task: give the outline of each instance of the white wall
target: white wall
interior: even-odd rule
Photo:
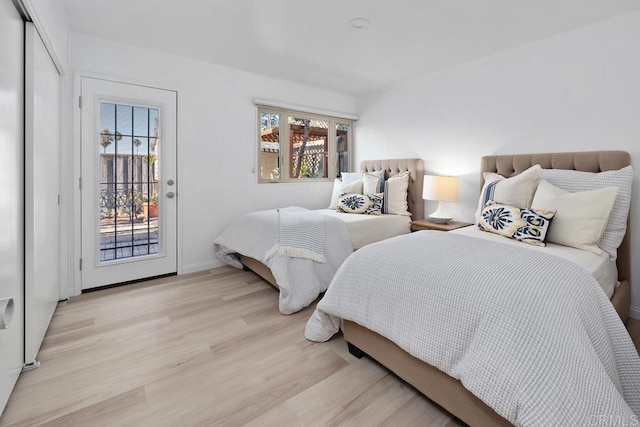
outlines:
[[[182,247],[182,272],[188,272],[220,265],[213,256],[212,241],[237,215],[254,210],[296,205],[312,208],[327,207],[332,187],[332,183],[258,184],[252,171],[256,163],[257,148],[256,131],[256,111],[252,98],[264,98],[355,114],[355,98],[351,96],[275,79],[194,60],[85,35],[71,34],[71,68],[75,73],[90,72],[125,80],[143,82],[178,90],[178,176],[180,239]],[[78,157],[77,146],[74,156]],[[76,133],[79,124],[75,122]]]
[[[458,219],[472,221],[479,188],[479,160],[482,155],[541,152],[578,151],[617,149],[629,151],[637,171],[634,186],[632,206],[632,255],[634,260],[640,253],[640,228],[637,224],[640,213],[640,54],[640,12],[634,12],[489,57],[433,75],[414,80],[382,92],[360,97],[358,101],[359,120],[355,133],[356,162],[368,158],[417,156],[424,159],[426,173],[460,175],[460,202],[453,207]],[[640,267],[634,264],[632,291],[633,316],[640,319]],[[430,201],[427,212],[435,209]]]

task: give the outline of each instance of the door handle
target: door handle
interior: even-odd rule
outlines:
[[[0,330],[9,328],[13,316],[14,308],[14,301],[12,297],[0,299]]]
[[[171,198],[170,199],[175,197],[175,193],[173,192],[168,192],[167,194],[167,198]]]

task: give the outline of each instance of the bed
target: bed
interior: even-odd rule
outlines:
[[[350,351],[356,357],[367,355],[378,362],[465,423],[475,426],[511,425],[511,423],[462,385],[461,381],[412,355],[397,344],[371,329],[385,329],[381,326],[367,328],[343,316],[342,329]],[[630,164],[630,158],[627,152],[595,152],[488,156],[481,159],[481,181],[485,172],[494,172],[507,177],[515,176],[537,163],[545,169],[564,169],[591,172],[597,172],[622,169]],[[595,296],[605,301],[602,311],[608,325],[616,331],[616,341],[621,334],[620,339],[631,353],[627,355],[632,366],[628,381],[638,381],[638,358],[633,345],[616,315],[624,322],[627,318],[630,302],[630,259],[629,228],[627,219],[627,232],[619,248],[616,262],[619,283],[610,299],[614,312],[604,296],[593,290]],[[420,233],[439,233],[426,231],[395,239],[399,242],[395,247],[411,248],[406,242],[427,237],[416,235]],[[345,262],[319,306],[321,307],[327,295],[332,292],[337,279],[348,274],[349,266]],[[358,297],[351,295],[340,295],[344,300],[338,304],[358,306]],[[637,408],[640,391],[637,383],[632,386],[633,399]],[[445,310],[444,316],[451,316],[451,322],[455,323],[457,319]],[[386,243],[387,253],[393,248],[391,240]],[[408,343],[416,338],[408,335]],[[400,334],[407,334],[397,325]],[[364,307],[361,311],[369,311],[371,307]],[[573,273],[578,274],[586,270],[580,269]],[[589,280],[596,280],[586,272]],[[557,419],[551,424],[562,424]],[[307,324],[306,336],[311,324]],[[570,265],[563,264],[567,268],[574,268]],[[589,419],[582,422],[588,425]],[[611,414],[593,414],[606,416]],[[531,424],[540,423],[534,420]],[[407,257],[414,254],[406,253]],[[630,419],[625,422],[634,422]],[[403,292],[401,287],[398,292]]]
[[[332,240],[331,250],[327,252],[326,263],[320,264],[306,259],[280,257],[264,262],[263,249],[254,247],[244,248],[231,240],[242,233],[246,234],[246,242],[258,235],[277,232],[273,227],[278,227],[277,220],[272,217],[273,211],[258,212],[249,214],[253,218],[241,218],[245,222],[235,230],[229,230],[238,224],[231,224],[223,234],[216,239],[215,246],[216,255],[229,264],[251,270],[280,290],[280,311],[284,314],[291,314],[309,305],[319,294],[325,290],[338,267],[350,253],[370,243],[410,232],[410,223],[412,219],[422,219],[424,215],[424,204],[422,199],[423,163],[421,159],[364,160],[359,167],[362,172],[384,171],[384,180],[408,172],[407,207],[412,216],[388,215],[359,215],[340,213],[330,209],[315,210],[325,218],[326,226],[333,229],[327,231],[327,243]],[[302,216],[308,212],[301,208],[285,208],[291,210],[299,209]],[[300,280],[304,276],[308,280]],[[271,220],[271,224],[264,223]],[[280,277],[280,284],[276,278]]]

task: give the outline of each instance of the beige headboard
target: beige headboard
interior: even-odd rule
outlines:
[[[424,167],[423,159],[412,158],[414,159],[398,159],[368,160],[362,161],[360,166],[361,170],[367,172],[385,170],[385,179],[406,171],[410,172],[407,202],[408,200],[408,209],[412,214],[412,219],[424,219],[424,202],[422,198]]]
[[[595,151],[589,152],[546,153],[534,154],[504,155],[486,156],[481,158],[481,185],[484,184],[483,172],[494,172],[507,177],[517,175],[533,165],[538,164],[545,169],[564,169],[591,172],[596,172],[621,169],[631,164],[629,153],[622,151]],[[619,281],[630,280],[630,232],[628,219],[626,235],[618,251],[617,265]]]

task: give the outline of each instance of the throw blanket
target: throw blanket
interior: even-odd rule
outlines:
[[[312,211],[293,211],[285,209],[278,210],[279,216],[279,242],[274,245],[265,255],[265,261],[277,254],[290,257],[305,258],[325,264],[326,260],[324,253],[325,249],[325,225],[324,216]]]
[[[311,244],[310,248],[324,247],[323,251],[326,262],[320,263],[310,259],[287,256],[286,251],[274,253],[267,257],[267,252],[284,241],[286,246],[295,245],[306,247],[304,242],[295,243],[288,236],[299,233],[285,231],[283,241],[280,228],[281,217],[299,214],[307,219],[312,218],[315,213],[299,207],[290,207],[285,209],[253,212],[239,217],[214,241],[214,252],[222,261],[237,268],[243,268],[237,254],[241,254],[261,261],[270,268],[280,289],[279,309],[282,314],[290,314],[298,311],[307,306],[317,298],[319,294],[325,291],[338,268],[352,252],[351,241],[345,223],[336,218],[318,216],[324,222],[323,245]],[[308,227],[303,225],[304,229],[317,229],[318,218],[310,220],[314,225]],[[284,222],[290,225],[296,222],[285,219]]]
[[[413,356],[430,364],[462,382],[465,387],[510,422],[524,426],[572,426],[593,424],[603,416],[618,420],[619,425],[632,425],[640,414],[640,358],[622,322],[597,282],[586,270],[566,260],[533,250],[450,233],[423,231],[369,245],[356,252],[342,265],[306,327],[305,336],[312,341],[325,341],[338,331],[341,319],[351,320],[391,340]]]

